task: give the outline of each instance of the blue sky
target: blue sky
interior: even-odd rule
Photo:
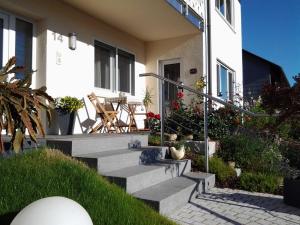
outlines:
[[[243,48],[281,66],[285,72],[291,84],[293,81],[292,77],[300,72],[300,0],[241,0],[242,10],[243,45]]]

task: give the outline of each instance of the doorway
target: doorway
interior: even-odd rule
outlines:
[[[161,69],[162,75],[166,78],[177,82],[180,81],[180,75],[181,67],[179,58],[174,60],[167,60],[161,61]],[[165,105],[166,107],[170,107],[173,101],[176,100],[178,91],[178,87],[176,85],[165,82],[164,85],[164,99]]]

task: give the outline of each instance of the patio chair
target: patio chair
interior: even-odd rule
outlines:
[[[105,99],[102,97],[97,96],[92,92],[88,97],[95,109],[97,114],[100,117],[101,121],[95,126],[94,124],[94,126],[90,132],[91,133],[101,132],[105,132],[110,133],[115,132],[119,133],[121,131],[120,130],[116,123],[117,123],[118,119],[117,118],[118,111],[116,111],[112,108],[110,104],[107,104],[100,101],[101,98]]]

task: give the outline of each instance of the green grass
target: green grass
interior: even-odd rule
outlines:
[[[127,194],[117,186],[113,185],[108,182],[94,171],[88,168],[83,164],[66,156],[59,152],[54,150],[35,150],[31,152],[6,159],[0,159],[0,216],[14,212],[19,211],[32,202],[39,199],[50,196],[65,196],[78,202],[87,210],[93,221],[94,225],[127,225],[142,225],[169,224],[167,225],[175,224],[157,213],[146,205]]]

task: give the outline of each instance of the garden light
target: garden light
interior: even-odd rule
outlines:
[[[89,215],[83,207],[76,202],[70,199],[63,197],[48,197],[36,201],[27,206],[21,211],[17,215],[12,222],[11,225],[93,225],[92,221]]]

